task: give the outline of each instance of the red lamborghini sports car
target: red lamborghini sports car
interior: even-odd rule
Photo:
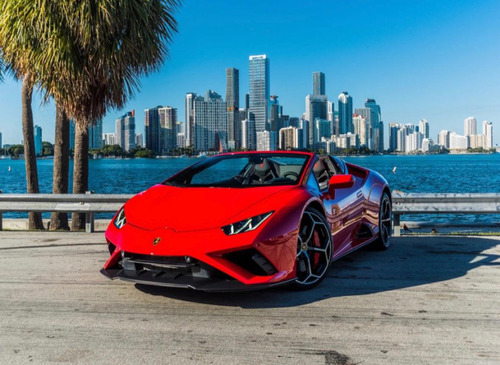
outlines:
[[[110,255],[101,272],[108,277],[145,284],[213,291],[250,290],[287,283],[299,289],[308,289],[317,285],[325,278],[331,262],[371,242],[381,249],[389,248],[391,231],[391,194],[386,180],[376,172],[348,163],[334,156],[319,156],[310,152],[277,151],[273,152],[248,152],[223,154],[202,160],[130,199],[116,214],[105,233]]]

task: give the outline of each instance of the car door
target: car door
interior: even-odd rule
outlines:
[[[334,257],[342,256],[352,249],[356,241],[356,235],[360,225],[361,217],[363,213],[363,206],[364,196],[361,188],[363,180],[353,175],[354,180],[351,187],[335,189],[333,196],[327,189],[322,191],[325,208],[331,216],[332,230],[334,237]],[[326,157],[322,161],[330,176],[348,173],[347,168],[343,162],[336,158]]]

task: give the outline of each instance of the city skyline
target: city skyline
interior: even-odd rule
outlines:
[[[375,98],[382,107],[384,125],[391,123],[417,123],[421,119],[427,119],[431,125],[430,136],[435,139],[441,129],[454,130],[461,134],[464,119],[473,115],[481,126],[484,120],[491,120],[495,126],[500,118],[500,106],[495,100],[500,91],[499,76],[496,67],[500,52],[495,45],[500,33],[500,27],[492,20],[500,11],[500,3],[486,0],[480,4],[459,1],[434,3],[425,1],[413,4],[351,2],[347,5],[321,1],[307,4],[292,1],[267,3],[238,4],[228,8],[226,0],[215,4],[194,4],[187,2],[178,14],[180,30],[171,47],[171,57],[160,72],[143,79],[141,91],[121,110],[108,112],[103,121],[103,132],[113,132],[115,120],[129,110],[141,111],[156,105],[170,105],[179,110],[179,116],[185,116],[183,108],[185,93],[192,90],[203,91],[211,88],[223,96],[226,90],[225,68],[238,68],[241,75],[248,75],[248,55],[267,54],[270,58],[270,95],[278,95],[284,114],[299,118],[304,111],[304,97],[311,92],[311,73],[317,71],[326,74],[326,92],[330,100],[346,89],[354,100],[353,107],[361,107],[366,98]],[[0,105],[3,111],[0,121],[0,130],[4,144],[18,143],[22,139],[20,85],[7,74],[0,86]],[[55,112],[52,104],[40,108],[41,98],[35,94],[33,105],[35,124],[42,126],[46,140],[53,141]],[[249,89],[247,77],[240,77],[240,101]],[[494,145],[500,142],[500,129],[494,127]],[[144,131],[142,118],[137,119],[136,131]],[[281,15],[278,21],[268,15],[273,12]],[[235,11],[249,16],[229,17]],[[207,41],[222,36],[220,44]],[[336,14],[351,14],[353,18],[347,19]],[[389,145],[385,126],[385,145]],[[228,18],[229,24],[216,20]],[[206,35],[198,30],[211,29]]]

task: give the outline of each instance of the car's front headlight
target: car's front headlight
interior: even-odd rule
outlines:
[[[240,221],[222,227],[223,232],[227,235],[232,235],[240,233],[248,232],[256,229],[267,219],[275,212],[273,211],[265,213]]]
[[[121,208],[114,221],[115,222],[113,222],[116,228],[120,229],[125,225],[126,221],[124,208]]]

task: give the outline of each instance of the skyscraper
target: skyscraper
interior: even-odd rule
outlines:
[[[322,72],[313,72],[313,95],[325,95],[325,74]]]
[[[438,137],[438,144],[443,146],[448,149],[450,148],[450,131],[446,130],[443,130],[439,132]]]
[[[310,140],[309,143],[311,146],[315,141],[312,140],[314,134],[313,132],[314,124],[316,119],[327,119],[327,95],[307,95],[305,101],[305,105],[306,113],[305,111],[306,120],[310,121],[309,126],[310,128],[309,135]]]
[[[477,122],[475,118],[471,116],[471,117],[466,118],[464,121],[464,134],[465,136],[476,135],[477,133]]]
[[[240,148],[241,132],[241,124],[239,118],[239,70],[234,68],[226,68],[226,94],[228,129],[228,149]]]
[[[250,150],[255,150],[256,148],[256,139],[255,122],[253,119],[253,114],[251,114],[249,119],[245,119],[241,121],[242,141],[242,148],[244,148]]]
[[[429,139],[429,124],[426,119],[421,119],[419,122],[419,132],[423,133],[425,138]]]
[[[144,110],[145,116],[144,125],[145,123],[145,147],[150,150],[155,154],[160,154],[160,123],[158,110],[161,106],[156,107],[147,109]]]
[[[222,150],[227,150],[227,105],[218,94],[208,89],[205,98],[200,97],[196,97],[193,104],[194,120],[194,147],[197,151]]]
[[[371,137],[372,145],[371,149],[380,152],[384,151],[383,128],[383,124],[381,116],[381,109],[379,105],[377,105],[375,100],[368,98],[365,102],[365,108],[370,108],[371,110],[370,123],[372,132]]]
[[[275,146],[278,143],[279,131],[283,126],[282,117],[282,108],[279,104],[278,96],[274,95],[270,95],[270,115],[269,122],[270,120],[269,127],[270,131],[274,132],[273,137]]]
[[[485,149],[489,149],[493,148],[493,127],[491,122],[486,120],[482,123],[483,128],[484,142],[484,147]],[[0,140],[0,147],[1,145],[1,138]]]
[[[34,127],[34,134],[35,148],[35,152],[36,156],[42,156],[42,129],[40,126],[36,125]]]
[[[103,147],[103,142],[102,123],[103,125],[102,119],[99,119],[89,126],[88,132],[89,140],[89,149],[99,149]]]
[[[116,134],[117,144],[125,151],[129,151],[135,148],[135,111],[133,110],[128,112],[116,120],[115,127],[116,125]]]
[[[334,135],[338,134],[338,132],[336,128],[335,119],[335,103],[330,101],[327,101],[327,120],[329,120],[331,122],[332,128],[331,134]]]
[[[162,154],[169,153],[172,149],[176,148],[177,140],[177,109],[169,106],[163,107],[158,109],[160,128],[160,150]]]
[[[397,150],[397,140],[398,140],[397,136],[400,126],[398,123],[390,123],[389,126],[389,152],[393,152]]]
[[[194,100],[197,96],[196,93],[190,92],[186,94],[185,101],[185,139],[186,147],[193,146],[194,144]]]
[[[255,127],[256,131],[268,130],[267,126],[269,111],[270,90],[269,67],[269,60],[266,55],[249,56],[249,112],[254,114],[255,118]]]
[[[340,94],[338,98],[339,102],[339,134],[353,133],[352,117],[353,113],[352,104],[352,98],[346,90]]]

